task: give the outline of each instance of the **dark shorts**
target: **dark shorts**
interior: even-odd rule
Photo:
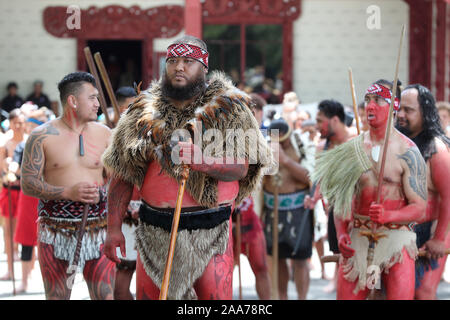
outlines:
[[[332,207],[329,211],[328,218],[327,229],[329,248],[334,254],[336,254],[340,253],[339,249],[338,244],[336,229],[334,221],[334,215]]]
[[[34,246],[28,246],[22,245],[21,252],[21,261],[31,261],[33,252]]]
[[[426,272],[437,269],[439,266],[438,261],[434,259],[429,259],[425,257],[418,257],[415,262],[415,280],[416,278],[415,285],[416,289],[420,287],[423,278]],[[431,238],[431,234],[432,220],[424,223],[416,225],[414,229],[416,233],[417,238],[416,239],[416,243],[418,250]]]
[[[278,210],[279,231],[278,236],[278,259],[296,259],[301,260],[310,258],[312,256],[313,236],[313,215],[312,211],[304,209],[302,200],[300,206],[295,205],[296,199],[292,203],[286,202],[286,206],[291,208],[285,209],[283,205],[284,197],[289,198],[297,199],[297,197],[292,197],[293,194],[280,194],[279,197],[282,210]],[[269,201],[265,201],[264,210],[264,232],[266,240],[267,251],[270,256],[272,253],[272,241],[273,209],[270,204],[270,198]],[[265,200],[267,200],[269,194],[265,193]],[[305,194],[305,192],[298,192],[294,194]]]

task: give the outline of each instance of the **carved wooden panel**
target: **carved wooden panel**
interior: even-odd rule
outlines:
[[[153,74],[153,65],[152,61],[153,51],[153,38],[168,38],[177,35],[184,27],[184,7],[175,5],[155,7],[143,10],[138,6],[125,7],[117,5],[112,5],[101,8],[93,6],[86,9],[80,10],[80,28],[70,29],[67,24],[67,20],[73,13],[67,13],[67,7],[62,6],[48,7],[43,11],[43,21],[45,29],[51,34],[56,37],[67,38],[77,38],[77,67],[81,70],[86,68],[86,64],[83,49],[86,46],[87,40],[143,40],[142,65],[143,88],[148,84]]]
[[[288,20],[292,21],[297,19],[299,17],[301,9],[301,0],[285,0],[281,1],[265,0],[206,0],[203,4],[202,13],[204,21],[208,23],[210,19],[232,22],[257,23],[282,23]]]
[[[70,37],[90,39],[136,39],[172,37],[179,33],[184,27],[184,8],[180,6],[166,6],[156,7],[144,10],[137,6],[133,6],[128,8],[116,5],[112,5],[101,8],[92,6],[87,9],[81,10],[80,28],[70,30],[66,23],[71,14],[67,12],[67,7],[47,7],[43,13],[43,20],[45,29],[51,34],[57,37]]]

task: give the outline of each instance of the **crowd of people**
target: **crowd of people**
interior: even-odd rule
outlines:
[[[1,134],[0,161],[3,183],[0,199],[5,251],[8,259],[8,271],[0,280],[11,281],[13,262],[20,250],[23,276],[18,292],[26,292],[28,276],[38,259],[47,299],[70,299],[67,270],[73,267],[82,271],[91,299],[135,299],[130,291],[131,279],[136,272],[136,299],[158,299],[161,293],[174,213],[179,199],[180,184],[184,186],[177,237],[173,252],[171,277],[166,294],[170,299],[232,299],[232,275],[240,254],[246,255],[256,279],[256,290],[260,299],[288,299],[288,282],[294,280],[298,299],[307,299],[310,282],[311,259],[314,247],[321,258],[327,245],[337,258],[335,271],[326,290],[337,294],[337,299],[367,299],[370,291],[368,266],[379,267],[382,286],[377,298],[394,299],[434,299],[444,270],[450,239],[448,232],[450,200],[450,103],[436,102],[429,89],[419,84],[396,88],[397,96],[393,96],[393,83],[386,80],[374,81],[367,90],[356,112],[333,99],[320,100],[314,115],[301,104],[295,92],[284,93],[280,112],[266,112],[270,96],[240,91],[222,72],[209,72],[207,46],[199,39],[185,35],[168,46],[165,72],[160,80],[141,92],[132,87],[120,87],[116,93],[121,118],[111,130],[97,114],[100,105],[94,77],[85,71],[67,74],[58,85],[63,112],[58,118],[48,108],[48,99],[42,92],[42,82],[36,82],[34,91],[25,102],[17,95],[17,84],[7,84],[8,96],[2,100],[2,110],[8,114],[5,131]],[[197,141],[198,133],[226,136],[217,145],[213,152]],[[78,261],[74,262],[79,228],[83,215],[87,216]],[[251,144],[240,134],[230,137],[230,131],[256,132]],[[242,153],[238,149],[220,149],[231,141],[247,147]],[[395,111],[392,128],[387,127],[391,101]],[[384,140],[387,130],[392,133],[388,142]],[[250,151],[251,147],[258,150],[257,158]],[[388,146],[385,156],[381,150],[384,144]],[[327,279],[322,261],[322,278]]]

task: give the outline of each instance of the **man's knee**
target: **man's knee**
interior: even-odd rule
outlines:
[[[306,259],[301,259],[297,260],[293,260],[294,262],[294,266],[297,268],[303,269],[305,268],[309,268],[308,260]]]
[[[436,298],[436,290],[430,286],[425,285],[427,284],[422,283],[422,284],[415,292],[415,299],[418,300],[435,300]]]

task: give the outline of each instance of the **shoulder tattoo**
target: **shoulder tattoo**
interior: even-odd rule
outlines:
[[[45,161],[44,155],[42,147],[44,139],[50,135],[59,135],[59,132],[56,128],[49,124],[31,134],[26,142],[21,170],[22,179],[33,178],[29,183],[33,184],[24,188],[32,189],[35,196],[38,197],[46,192],[54,193],[58,193],[64,188],[55,188],[56,190],[47,190],[47,185],[40,180],[39,175],[42,172]]]
[[[415,147],[409,149],[403,154],[398,156],[398,158],[403,159],[406,163],[410,171],[409,184],[413,191],[420,196],[423,200],[427,200],[427,189],[426,164],[418,149]]]

